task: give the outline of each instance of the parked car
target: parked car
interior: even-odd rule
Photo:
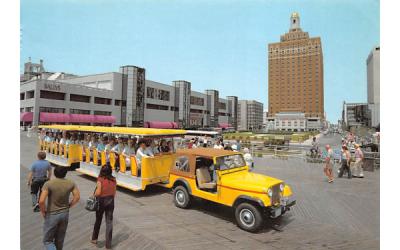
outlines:
[[[238,226],[244,230],[251,232],[256,232],[261,228],[266,218],[276,218],[281,216],[291,208],[296,202],[293,196],[291,188],[281,180],[268,176],[252,172],[249,172],[249,168],[246,164],[241,153],[224,150],[208,148],[198,148],[194,149],[186,149],[178,150],[175,164],[170,171],[170,176],[168,186],[173,188],[173,197],[175,205],[180,208],[188,208],[193,198],[196,197],[232,207]]]

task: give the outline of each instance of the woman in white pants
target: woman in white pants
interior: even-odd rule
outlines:
[[[365,178],[364,177],[362,165],[364,157],[363,153],[358,144],[355,144],[355,158],[354,169],[354,173],[353,177]]]

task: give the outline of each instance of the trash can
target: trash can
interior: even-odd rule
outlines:
[[[364,152],[364,159],[362,167],[363,167],[364,171],[369,171],[373,172],[375,167],[375,158],[373,152]]]

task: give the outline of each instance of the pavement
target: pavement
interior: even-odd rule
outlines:
[[[303,158],[290,157],[285,160],[270,157],[266,158],[255,158],[255,171],[282,179],[291,186],[298,202],[281,220],[280,228],[273,228],[268,222],[259,233],[254,234],[243,231],[236,226],[231,208],[200,200],[196,201],[191,208],[186,210],[177,208],[173,205],[171,191],[154,185],[144,192],[133,192],[118,188],[114,216],[113,249],[287,249],[379,249],[379,181],[380,171],[365,172],[365,179],[335,179],[334,183],[329,184],[323,174],[323,164],[309,163]],[[37,150],[36,137],[27,138],[26,132],[21,132],[21,172],[21,221],[21,249],[43,249],[42,240],[42,232],[43,220],[39,213],[34,213],[31,209],[29,189],[26,185],[27,167],[34,161]],[[81,201],[77,206],[71,209],[64,249],[104,249],[104,221],[101,229],[98,247],[89,242],[95,219],[94,213],[86,211],[83,207],[84,202],[93,190],[95,183],[95,179],[70,171],[67,176],[77,184],[81,192]],[[328,143],[336,147],[340,147],[340,137],[333,135],[320,137],[320,144]]]

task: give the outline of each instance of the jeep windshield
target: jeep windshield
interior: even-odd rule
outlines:
[[[242,167],[246,165],[242,155],[240,154],[235,154],[237,155],[232,155],[222,156],[217,158],[217,166],[219,166],[219,170],[224,170]]]

